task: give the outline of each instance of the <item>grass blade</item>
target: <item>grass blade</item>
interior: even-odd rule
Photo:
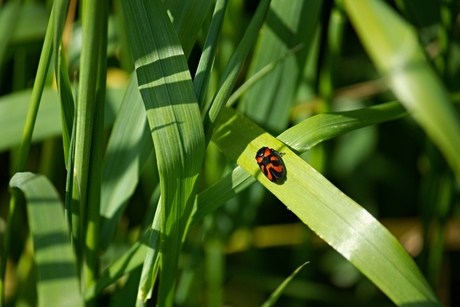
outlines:
[[[206,93],[209,82],[217,48],[218,41],[222,27],[225,11],[228,0],[218,0],[216,3],[209,31],[204,45],[202,54],[196,73],[194,83],[195,91],[199,101],[200,109],[203,109],[205,101]]]
[[[161,190],[161,263],[159,295],[158,305],[171,307],[173,300],[173,294],[179,254],[181,249],[182,239],[187,229],[196,190],[196,182],[204,154],[204,137],[200,114],[190,75],[182,48],[162,2],[158,1],[150,1],[122,2],[128,29],[130,35],[139,87],[147,113],[147,117],[156,151]],[[145,300],[154,284],[140,285],[139,297]],[[144,266],[142,275],[150,275],[154,268]]]
[[[188,58],[195,43],[202,24],[206,16],[212,1],[210,0],[193,0],[189,1],[175,0],[164,1],[165,7],[172,18],[172,22],[178,37],[181,43],[182,48],[186,58]]]
[[[52,52],[52,34],[53,24],[49,23],[43,46],[38,68],[37,75],[33,89],[31,98],[20,146],[17,160],[16,171],[24,171],[31,144],[32,136],[34,129],[41,98],[45,82],[46,73],[50,64]],[[0,296],[0,304],[3,304],[4,282],[7,256],[9,253],[12,234],[13,221],[16,214],[16,204],[17,204],[15,195],[11,196],[7,222],[7,227],[5,231],[0,268]]]
[[[399,118],[407,114],[403,108],[396,102],[392,102],[359,110],[324,114],[320,114],[310,118],[288,130],[279,136],[279,139],[289,145],[292,150],[301,153],[321,142],[344,134],[355,129]],[[191,225],[198,223],[206,216],[255,182],[257,180],[246,172],[241,166],[237,166],[232,172],[210,187],[197,195]],[[107,286],[142,264],[148,249],[143,243],[137,243],[127,253],[108,268],[103,274],[100,280],[87,292],[87,296],[92,296],[101,291]],[[142,242],[147,242],[148,235],[144,234]]]
[[[99,255],[100,247],[99,242],[101,218],[100,216],[102,175],[102,159],[105,148],[104,143],[104,115],[106,87],[107,63],[108,19],[109,1],[102,1],[92,2],[86,13],[91,15],[90,29],[93,26],[94,37],[90,40],[98,44],[94,51],[97,60],[95,86],[95,94],[94,121],[92,130],[90,159],[89,168],[91,171],[88,175],[88,198],[85,200],[88,206],[87,215],[87,230],[85,240],[85,267],[86,287],[92,284],[98,275],[99,269]]]
[[[460,182],[460,122],[458,114],[449,99],[446,89],[425,59],[424,53],[419,44],[419,40],[413,28],[403,20],[383,1],[373,1],[362,0],[354,1],[344,0],[344,6],[361,40],[369,55],[382,74],[386,76],[391,89],[404,106],[418,122],[430,138],[441,151],[456,175],[456,179]]]
[[[361,128],[386,122],[398,119],[407,115],[407,113],[399,102],[389,102],[378,105],[351,111],[324,113],[313,116],[280,134],[278,138],[292,149],[300,153],[308,150],[323,141],[337,137],[344,134]]]
[[[101,214],[103,221],[101,228],[100,240],[101,248],[106,249],[112,239],[120,217],[124,210],[139,181],[140,173],[148,156],[152,150],[153,146],[147,122],[145,109],[139,92],[137,88],[137,77],[133,73],[127,88],[116,120],[113,126],[110,138],[107,147],[105,158],[103,163],[101,205]]]
[[[325,114],[320,114],[310,118],[288,130],[279,136],[279,139],[289,145],[290,148],[296,152],[302,153],[320,142],[342,135],[355,129],[396,119],[408,114],[404,110],[397,102],[391,102],[358,110]],[[195,202],[195,206],[191,225],[195,224],[201,221],[203,217],[217,209],[226,202],[251,185],[257,180],[240,166],[237,166],[232,172],[225,176],[215,184],[197,195]],[[97,286],[94,286],[92,291],[102,291],[103,288],[142,264],[148,248],[143,244],[137,243],[134,247],[112,265],[109,269],[105,271],[101,280],[97,282]],[[148,237],[143,236],[142,242],[147,242]]]
[[[319,114],[310,118],[287,130],[278,136],[278,139],[285,143],[292,150],[298,153],[303,153],[319,143],[337,137],[346,133],[360,128],[393,120],[403,117],[407,114],[400,104],[396,102],[390,102],[379,105],[352,111]],[[196,201],[196,210],[193,216],[192,224],[199,222],[203,217],[212,212],[226,202],[251,185],[256,181],[254,177],[250,176],[245,170],[238,166],[229,174],[225,176],[218,182],[204,191],[198,194]]]
[[[146,118],[146,112],[138,88],[137,76],[133,73],[123,98],[123,102],[111,133],[104,162],[102,197],[101,204],[101,214],[104,219],[100,239],[101,249],[106,249],[115,231],[119,219],[125,208],[139,181],[139,176],[147,158],[153,147]],[[205,15],[201,13],[209,6],[209,0],[201,0],[188,3],[184,7],[181,1],[167,1],[172,10],[171,14],[174,18],[174,24],[183,49],[191,50],[195,42],[198,31],[190,33],[191,29],[199,29]],[[196,11],[200,12],[197,17]]]
[[[210,106],[206,111],[203,122],[205,134],[206,134],[206,143],[208,143],[212,136],[214,123],[218,116],[221,109],[225,104],[230,96],[237,79],[239,73],[252,46],[255,41],[264,20],[270,4],[270,0],[262,0],[259,4],[255,13],[239,45],[230,59],[227,65],[220,82],[218,90]]]
[[[388,296],[396,305],[409,304],[424,304],[428,306],[441,306],[438,300],[413,260],[395,238],[373,217],[369,213],[340,191],[320,174],[294,153],[285,145],[262,130],[248,119],[230,109],[224,109],[221,115],[219,128],[215,132],[213,140],[228,157],[236,162],[252,175],[280,200],[295,214],[324,240],[353,264]],[[254,159],[255,154],[262,146],[268,146],[280,152],[285,152],[283,158],[287,171],[287,178],[283,184],[275,184],[271,182],[263,175]]]
[[[54,20],[49,21],[54,23],[54,32],[53,43],[55,58],[54,64],[56,83],[60,97],[61,107],[62,131],[63,144],[64,150],[65,164],[68,165],[70,141],[72,133],[72,130],[75,113],[75,104],[72,92],[64,49],[61,43],[63,31],[64,33],[65,20],[67,16],[67,9],[70,1],[66,0],[55,1],[55,9],[57,13],[54,16]]]
[[[0,129],[2,132],[2,138],[0,138],[0,152],[1,152],[19,145],[27,116],[28,108],[31,98],[32,90],[24,90],[0,97]],[[42,99],[38,113],[32,137],[32,142],[38,142],[48,138],[57,136],[62,133],[59,97],[54,89],[48,87],[44,87],[42,95]],[[108,88],[105,106],[105,112],[104,119],[106,127],[110,126],[113,122],[120,106],[125,88]]]
[[[238,109],[259,124],[267,128],[270,132],[279,133],[287,128],[297,86],[301,80],[309,49],[314,37],[323,1],[308,1],[296,0],[287,5],[282,1],[272,1],[262,32],[256,46],[253,59],[247,75],[247,80],[270,63],[284,56],[287,56],[282,62],[277,64],[273,71],[251,87],[243,97]],[[286,54],[290,49],[301,44],[303,48],[294,53]]]
[[[38,270],[38,306],[83,306],[83,301],[80,292],[80,286],[76,266],[76,259],[69,238],[69,229],[64,214],[63,207],[57,192],[46,177],[29,173],[18,173],[10,180],[10,186],[21,190],[26,198],[30,230],[33,240],[35,259]]]
[[[267,300],[262,306],[263,307],[269,307],[274,306],[284,290],[289,283],[300,271],[308,262],[306,262],[300,266],[287,278],[283,281],[280,285],[270,296]]]

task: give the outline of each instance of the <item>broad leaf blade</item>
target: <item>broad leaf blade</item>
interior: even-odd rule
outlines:
[[[395,102],[391,102],[375,106],[352,111],[322,114],[312,117],[289,129],[279,136],[279,139],[289,145],[291,149],[297,152],[302,152],[321,142],[344,134],[355,129],[396,119],[406,115],[407,114],[401,106]],[[256,179],[250,175],[239,165],[230,173],[209,188],[197,195],[195,202],[195,211],[193,215],[192,225],[201,221],[203,217],[215,210],[242,191],[254,183]],[[147,250],[144,244],[137,243],[123,257],[118,260],[105,271],[102,278],[91,289],[87,294],[91,296],[101,291],[107,286],[123,275],[128,273],[135,268],[141,265]],[[144,236],[141,242],[146,242],[149,236]]]
[[[407,304],[426,304],[426,306],[439,306],[440,304],[430,287],[410,256],[393,236],[374,217],[339,190],[320,174],[283,144],[268,134],[248,119],[236,113],[230,109],[224,109],[221,115],[219,128],[215,132],[213,140],[228,157],[235,161],[258,180],[318,235],[352,263],[398,305]],[[268,146],[286,154],[283,158],[287,171],[287,178],[284,183],[279,185],[271,182],[263,175],[254,159],[255,153],[263,146]]]
[[[21,190],[26,198],[30,230],[32,235],[34,248],[35,260],[38,270],[38,290],[39,306],[83,306],[83,301],[80,292],[80,286],[76,266],[76,258],[70,243],[68,226],[64,214],[63,206],[55,189],[46,177],[29,173],[18,173],[10,180],[10,186]]]
[[[179,41],[162,2],[157,1],[124,1],[123,5],[128,31],[130,35],[139,87],[147,113],[147,117],[157,156],[161,190],[161,263],[159,295],[159,305],[164,306],[172,305],[175,280],[182,239],[187,229],[196,189],[196,182],[204,154],[204,136],[201,118],[188,67]],[[148,284],[140,285],[139,298],[147,299],[153,285],[153,279]],[[149,275],[154,268],[144,266],[142,275]]]
[[[302,153],[322,142],[339,136],[351,131],[364,127],[388,121],[395,120],[408,114],[398,102],[390,102],[375,106],[351,111],[319,114],[309,118],[280,134],[278,139],[288,145],[290,149],[298,153]],[[192,224],[199,222],[204,216],[212,212],[219,207],[255,182],[255,178],[251,176],[242,168],[238,165],[233,171],[225,176],[215,184],[197,195],[196,204],[196,210],[193,216]]]
[[[202,24],[205,19],[206,15],[211,4],[211,0],[191,0],[187,1],[179,0],[168,0],[164,1],[165,7],[172,16],[172,22],[182,46],[186,58],[188,58],[194,45]]]
[[[117,225],[119,219],[125,208],[139,181],[140,172],[153,146],[146,119],[146,112],[138,89],[137,76],[133,73],[123,98],[123,103],[120,109],[110,137],[104,162],[103,181],[101,207],[101,213],[104,218],[101,234],[101,244],[103,249],[107,248]],[[206,15],[202,13],[209,7],[209,0],[199,0],[188,2],[184,7],[181,1],[171,0],[167,5],[172,9],[171,13],[173,18],[175,27],[184,50],[191,50],[196,40],[200,26]]]

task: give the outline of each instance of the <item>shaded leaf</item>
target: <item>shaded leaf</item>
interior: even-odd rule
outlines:
[[[38,270],[38,306],[83,306],[83,301],[80,292],[80,285],[76,267],[76,259],[69,238],[69,229],[64,214],[63,206],[55,189],[46,177],[29,173],[16,173],[9,182],[11,187],[20,189],[26,197],[30,230],[33,239],[34,257]]]

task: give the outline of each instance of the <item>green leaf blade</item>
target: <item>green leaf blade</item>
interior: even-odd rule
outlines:
[[[206,111],[203,122],[206,136],[206,143],[210,140],[212,135],[214,124],[219,114],[221,109],[225,104],[229,98],[245,60],[257,36],[262,25],[270,5],[271,0],[262,0],[259,4],[255,13],[240,43],[230,59],[227,65],[220,81],[219,88],[213,99],[212,103]]]
[[[383,75],[387,77],[388,82],[395,95],[421,126],[443,154],[460,182],[460,123],[460,119],[457,112],[450,102],[446,89],[427,62],[414,29],[396,14],[388,5],[381,1],[354,1],[344,0],[344,6],[365,48],[377,67]]]
[[[103,162],[101,202],[101,215],[103,219],[103,223],[101,227],[100,242],[102,249],[106,249],[112,239],[121,216],[125,208],[139,181],[140,172],[153,148],[152,140],[150,135],[146,117],[146,112],[138,89],[136,75],[132,74],[130,81],[127,88],[116,120],[113,125],[112,132],[107,147],[105,158]]]
[[[33,239],[35,258],[38,269],[38,290],[39,306],[83,306],[83,301],[80,291],[80,285],[76,267],[76,258],[70,243],[68,226],[64,214],[63,207],[59,199],[57,192],[46,177],[29,173],[18,173],[10,180],[10,186],[19,189],[25,194],[27,201],[27,207],[30,229]]]
[[[260,182],[271,192],[286,205],[287,209],[295,214],[324,240],[352,263],[398,305],[423,303],[429,306],[441,306],[430,287],[410,256],[393,236],[374,217],[339,190],[319,173],[294,153],[285,145],[269,135],[249,120],[229,109],[225,109],[222,113],[219,127],[216,131],[213,140],[228,157],[235,161]],[[263,146],[269,146],[280,152],[284,152],[283,160],[286,166],[287,178],[283,184],[275,184],[269,181],[260,170],[254,159],[255,152]]]
[[[300,271],[308,262],[306,262],[300,266],[278,286],[278,287],[270,296],[267,300],[262,306],[263,307],[270,307],[274,306],[284,290],[286,288],[290,281],[292,281],[294,278]]]
[[[161,1],[134,2],[122,2],[130,35],[139,87],[147,113],[147,118],[155,147],[160,178],[161,196],[161,262],[159,296],[159,306],[172,306],[176,271],[183,237],[187,229],[196,191],[196,180],[201,169],[204,152],[204,135],[199,108],[183,51],[178,38]],[[148,286],[140,285],[139,297],[145,301],[154,284]],[[151,274],[153,266],[144,266],[142,276]],[[155,261],[151,258],[149,263],[153,265]]]
[[[292,109],[296,89],[301,79],[304,67],[306,64],[308,52],[313,40],[323,1],[308,1],[296,0],[287,5],[282,1],[272,1],[263,29],[257,43],[255,53],[248,72],[247,79],[252,76],[269,64],[283,56],[286,57],[276,65],[272,72],[265,76],[251,87],[243,97],[238,109],[264,127],[269,127],[269,131],[281,132],[287,127]],[[288,50],[301,46],[297,52],[286,55]]]
[[[2,138],[0,138],[0,151],[4,151],[20,144],[23,130],[26,120],[28,108],[32,92],[31,90],[23,90],[0,97],[0,129],[2,132]],[[38,142],[48,138],[57,136],[62,133],[60,109],[59,97],[55,90],[46,86],[43,90],[42,97],[32,137],[32,142]],[[121,104],[121,97],[123,97],[124,88],[112,88],[107,90],[107,100],[105,104],[105,126],[109,126],[113,123],[115,115]]]

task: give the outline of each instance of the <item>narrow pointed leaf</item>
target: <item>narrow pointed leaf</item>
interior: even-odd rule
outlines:
[[[441,306],[432,290],[410,256],[395,238],[374,217],[334,186],[330,182],[282,143],[264,131],[248,119],[230,109],[225,108],[221,115],[219,128],[215,132],[213,140],[228,157],[235,161],[253,176],[286,205],[287,209],[295,214],[324,240],[354,265],[386,294],[396,305],[409,304],[424,304],[428,306]],[[276,184],[268,180],[260,170],[254,158],[257,151],[264,145],[286,154],[283,157],[287,172],[286,180],[281,184]]]
[[[198,67],[196,73],[194,81],[194,86],[201,110],[204,106],[207,87],[208,87],[216,52],[218,45],[217,45],[221,30],[227,4],[227,0],[218,0],[216,3],[211,24],[205,43]]]
[[[306,262],[296,269],[289,277],[285,279],[275,291],[271,294],[269,298],[262,306],[263,307],[269,307],[274,306],[284,290],[289,283],[300,271],[308,262]]]

